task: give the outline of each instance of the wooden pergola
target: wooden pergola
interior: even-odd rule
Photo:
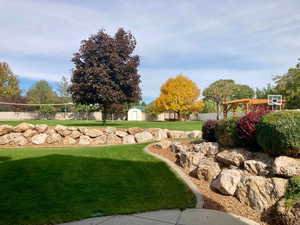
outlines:
[[[273,106],[268,105],[268,99],[236,99],[238,100],[225,101],[220,104],[223,106],[223,110],[224,118],[227,118],[228,113],[231,109],[235,117],[237,114],[237,109],[239,105],[242,105],[244,109],[244,113],[246,114],[255,109],[264,108],[264,109],[268,109]],[[278,106],[280,110],[284,109],[284,104]],[[283,99],[283,103],[285,102]]]

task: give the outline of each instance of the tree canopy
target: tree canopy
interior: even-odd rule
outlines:
[[[13,73],[9,66],[6,62],[0,62],[0,96],[10,97],[15,96],[17,96],[21,94],[21,91],[19,87],[19,82],[16,75]]]
[[[140,81],[140,75],[138,74],[139,56],[132,55],[136,45],[136,41],[134,37],[130,32],[125,32],[121,27],[113,37],[109,35],[102,30],[88,39],[83,41],[78,52],[74,54],[72,61],[75,65],[75,67],[72,72],[72,83],[69,89],[74,102],[87,105],[91,104],[100,106],[103,110],[103,120],[105,124],[107,111],[110,105],[115,104],[123,104],[140,101],[141,96],[141,91],[139,87]]]
[[[211,101],[215,103],[216,103],[217,115],[217,119],[219,119],[220,109],[220,103],[224,101],[236,99],[251,98],[255,95],[253,89],[246,85],[236,84],[233,80],[229,79],[227,80],[219,80],[214,82],[208,87],[204,90],[203,94],[205,101]]]
[[[176,76],[178,77],[168,79],[165,84],[161,85],[161,93],[159,97],[155,101],[153,104],[154,109],[158,112],[170,111],[178,113],[179,117],[183,115],[188,115],[194,112],[200,112],[204,106],[203,102],[198,99],[200,95],[200,90],[194,82],[183,75]]]
[[[56,103],[57,99],[57,95],[56,94],[53,90],[52,88],[47,81],[43,80],[39,80],[41,81],[36,82],[33,87],[28,90],[27,95],[29,103],[38,104],[51,104]]]

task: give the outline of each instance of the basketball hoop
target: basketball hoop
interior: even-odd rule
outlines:
[[[280,106],[282,105],[282,95],[268,95],[268,105],[273,106],[277,106],[275,105]]]

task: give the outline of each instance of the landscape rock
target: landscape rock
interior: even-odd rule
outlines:
[[[219,147],[218,143],[214,142],[202,142],[202,143],[194,145],[193,150],[193,151],[197,152],[201,152],[207,157],[215,157],[215,156],[219,151]]]
[[[34,125],[24,122],[14,127],[13,130],[15,132],[24,132],[29,129],[34,129],[35,127]]]
[[[128,128],[127,131],[129,134],[134,135],[138,133],[140,133],[144,131],[144,129],[136,127],[130,127],[132,128]]]
[[[12,144],[21,146],[24,145],[28,144],[28,140],[23,136],[21,135],[16,136],[13,140],[13,143]]]
[[[146,131],[143,131],[143,132],[135,134],[135,138],[137,143],[142,143],[149,142],[153,141],[153,135],[150,133]]]
[[[280,156],[275,159],[273,165],[273,170],[274,174],[285,176],[285,177],[300,176],[300,159],[293,158],[285,156]]]
[[[166,139],[167,138],[167,134],[163,129],[159,128],[150,128],[146,129],[146,132],[148,132],[152,134],[153,135],[154,141],[159,141],[163,139]]]
[[[247,160],[251,159],[252,153],[244,149],[227,149],[229,150],[224,150],[216,155],[216,160],[229,166],[229,165],[233,165],[238,167],[242,166],[245,160]]]
[[[184,138],[188,138],[188,133],[184,131],[168,130],[167,135],[168,138],[175,139]]]
[[[193,138],[194,139],[198,138],[202,138],[202,131],[198,130],[194,130],[190,132],[187,133],[189,134],[187,134],[189,138]]]
[[[103,132],[99,130],[95,129],[86,129],[84,133],[86,135],[93,138],[96,137],[103,135]]]
[[[93,144],[100,145],[106,144],[107,142],[107,136],[106,135],[102,135],[94,139],[93,140]]]
[[[243,176],[240,183],[238,185],[236,192],[236,197],[244,204],[248,205],[255,210],[263,212],[275,204],[285,193],[286,188],[288,181],[287,179],[277,178],[267,178],[260,176]]]
[[[4,145],[8,144],[15,145],[24,145],[28,143],[27,139],[20,133],[10,133],[5,135],[4,135],[0,137],[0,145]]]
[[[128,133],[126,132],[117,130],[115,133],[117,136],[122,138],[128,135]]]
[[[212,158],[203,158],[199,160],[198,164],[197,173],[197,177],[200,179],[204,179],[204,180],[209,182],[209,183],[218,176],[218,175],[221,171],[221,169],[218,163]]]
[[[225,195],[231,195],[231,196],[235,194],[237,187],[241,179],[241,173],[239,170],[231,169],[223,169],[216,179],[211,183],[211,187],[216,190]]]
[[[68,145],[76,144],[77,142],[75,139],[69,136],[65,137],[63,140],[63,144]]]
[[[165,139],[164,139],[159,142],[154,144],[154,147],[158,149],[167,149],[171,147],[172,143],[172,141]]]
[[[46,143],[46,142],[48,135],[49,134],[44,133],[43,134],[39,134],[35,135],[31,138],[31,142],[34,144],[38,145]]]
[[[171,149],[171,151],[175,153],[182,152],[187,152],[188,148],[187,145],[183,144],[179,142],[172,142]]]
[[[295,203],[293,206],[289,206],[289,208],[286,204],[286,200],[284,198],[277,202],[276,207],[276,212],[278,216],[278,217],[282,223],[282,224],[287,225],[300,225],[300,202]]]
[[[68,129],[68,127],[60,125],[56,125],[54,129],[55,129],[56,132],[63,136],[67,136],[71,134],[72,132],[72,131]]]
[[[13,131],[13,126],[7,125],[0,125],[0,136],[6,134],[7,134]]]
[[[123,144],[135,144],[136,143],[134,135],[128,135],[124,137],[122,141]]]
[[[61,135],[55,132],[56,133],[51,132],[53,133],[48,134],[48,136],[46,140],[47,143],[50,144],[58,144],[62,142],[62,139]]]
[[[77,130],[73,130],[71,134],[70,133],[70,137],[73,137],[71,138],[76,139],[80,137],[81,135],[81,133]]]
[[[122,138],[119,137],[114,134],[108,134],[107,137],[107,144],[114,144],[112,145],[117,144],[122,144]]]
[[[115,133],[117,129],[114,127],[106,127],[105,130],[106,133],[110,134],[114,134]]]
[[[37,134],[38,132],[37,131],[32,129],[27,129],[29,130],[26,130],[23,134],[24,137],[29,138]]]
[[[43,133],[48,129],[48,125],[44,124],[40,124],[35,126],[35,130],[37,130],[37,132],[42,133]]]
[[[78,128],[76,127],[68,127],[68,130],[73,131],[78,131]]]
[[[87,145],[91,144],[91,138],[90,137],[85,135],[81,135],[79,139],[79,144],[82,145]]]

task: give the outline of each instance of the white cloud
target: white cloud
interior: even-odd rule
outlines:
[[[158,96],[159,86],[164,80],[181,72],[188,75],[198,83],[202,89],[210,83],[217,79],[225,78],[225,74],[229,74],[238,82],[261,87],[271,81],[272,75],[285,72],[289,67],[294,65],[299,56],[300,38],[300,15],[298,11],[300,4],[298,0],[262,0],[243,1],[237,0],[211,1],[184,1],[166,0],[140,1],[136,0],[90,1],[20,0],[0,0],[0,30],[1,40],[0,44],[1,60],[9,61],[15,71],[22,76],[38,79],[42,76],[50,80],[56,80],[63,75],[70,75],[70,62],[73,52],[77,51],[81,40],[103,28],[112,34],[119,26],[131,30],[137,39],[138,43],[136,53],[140,55],[142,60],[141,69],[144,96]],[[217,62],[205,64],[208,59]],[[38,62],[43,58],[43,63]]]

